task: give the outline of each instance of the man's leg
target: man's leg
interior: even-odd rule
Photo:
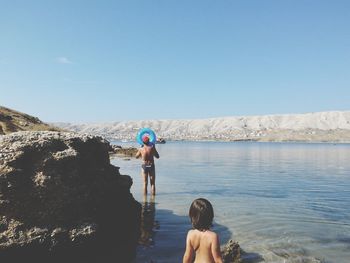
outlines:
[[[156,191],[155,184],[155,170],[153,169],[150,173],[150,179],[151,189],[152,195],[155,195]]]
[[[143,180],[143,194],[146,195],[147,195],[148,178],[148,173],[147,173],[142,169],[141,173]]]

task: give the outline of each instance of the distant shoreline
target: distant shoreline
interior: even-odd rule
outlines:
[[[116,140],[134,140],[139,129],[146,127],[153,129],[159,137],[163,138],[167,141],[243,141],[276,142],[308,142],[350,143],[350,111],[335,111],[333,112],[324,112],[300,114],[282,115],[272,115],[232,117],[186,120],[152,120],[121,122],[107,123],[84,124],[64,123],[55,123],[55,125],[65,130],[98,135],[108,138],[112,138]]]
[[[182,142],[187,143],[185,142],[194,143],[263,143],[261,144],[267,143],[265,144],[269,143],[284,144],[282,143],[291,144],[350,144],[350,141],[291,141],[269,141],[249,140],[234,140],[230,141],[216,140],[188,140],[184,139],[180,140],[172,140],[168,139],[166,143],[173,143]],[[126,141],[121,141],[120,139],[108,138],[106,137],[107,140],[114,144],[114,143],[118,144],[119,143],[123,144],[134,143],[138,143],[134,140]]]

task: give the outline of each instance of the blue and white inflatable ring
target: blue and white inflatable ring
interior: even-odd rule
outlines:
[[[152,130],[149,128],[143,128],[139,130],[136,137],[137,142],[141,145],[143,145],[143,140],[142,140],[145,135],[149,137],[149,141],[151,144],[155,144],[156,142],[156,135],[153,130]]]

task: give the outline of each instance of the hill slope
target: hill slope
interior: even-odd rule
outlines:
[[[137,121],[107,123],[85,124],[56,123],[58,126],[72,131],[88,133],[104,136],[108,138],[121,140],[123,139],[134,140],[138,129],[145,127],[149,127],[155,130],[158,136],[166,139],[175,140],[208,140],[231,141],[249,140],[260,141],[294,141],[350,142],[350,111],[334,111],[330,112],[322,112],[302,114],[269,115],[257,116],[250,116],[228,117],[204,119],[186,120],[159,120]]]
[[[53,131],[59,131],[60,129],[53,126],[47,124],[43,122],[36,117],[31,116],[27,114],[23,113],[4,107],[0,106],[0,135],[7,134],[18,131],[42,131],[46,130]]]

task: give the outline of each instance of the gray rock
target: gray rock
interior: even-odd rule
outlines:
[[[221,253],[222,253],[223,261],[225,263],[237,263],[241,262],[241,249],[237,241],[229,240],[225,245],[222,250]]]
[[[128,176],[119,174],[119,168],[110,164],[108,151],[110,147],[109,143],[100,137],[81,134],[57,132],[18,132],[0,137],[0,262],[19,262],[24,259],[39,262],[103,262],[128,262],[132,259],[137,242],[139,224],[140,204],[136,202],[130,193],[132,179]]]
[[[116,145],[111,145],[109,149],[109,153],[112,155],[115,154],[120,156],[135,157],[138,150],[138,148],[132,147],[127,147],[123,148],[122,146]]]

